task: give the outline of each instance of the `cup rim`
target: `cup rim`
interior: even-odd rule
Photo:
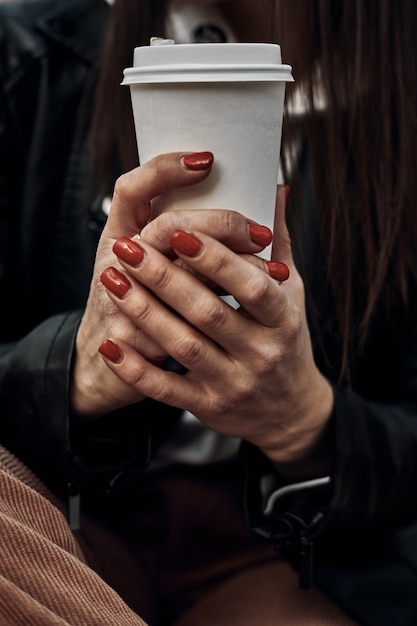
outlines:
[[[124,77],[122,84],[149,83],[210,82],[257,81],[276,81],[293,82],[292,66],[282,63],[280,46],[276,44],[260,43],[241,43],[175,44],[160,46],[141,46],[134,49],[133,66],[125,69],[123,73]]]

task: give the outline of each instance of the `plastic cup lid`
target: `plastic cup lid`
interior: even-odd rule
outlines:
[[[282,64],[280,46],[275,44],[209,43],[207,44],[188,44],[156,45],[137,47],[134,51],[133,67],[124,69],[124,79],[122,84],[151,83],[204,82],[258,81],[293,81],[291,66]]]

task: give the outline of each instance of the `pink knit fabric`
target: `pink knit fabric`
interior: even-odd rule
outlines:
[[[8,452],[0,448],[0,532],[1,542],[0,565],[0,626],[146,626],[145,622],[130,610],[118,595],[85,563],[80,549],[74,539],[63,514],[56,505],[56,500],[32,473]]]
[[[246,542],[244,528],[240,529],[233,520],[234,506],[228,499],[228,493],[220,488],[212,489],[207,485],[177,480],[171,476],[159,487],[164,508],[166,502],[171,501],[170,515],[166,522],[166,536],[162,542],[178,566],[168,574],[161,569],[160,576],[166,597],[195,589],[174,619],[173,626],[277,626],[356,626],[354,622],[316,588],[306,592],[299,589],[297,575],[286,562],[275,556],[269,556],[268,548]],[[146,626],[146,624],[87,563],[83,551],[70,530],[61,504],[26,466],[0,446],[0,626]],[[81,545],[90,547],[89,562],[101,566],[100,559],[111,558],[109,566],[122,595],[129,598],[129,587],[139,596],[148,597],[147,570],[131,564],[135,550],[127,545],[124,553],[116,537],[104,532],[98,525],[91,525]],[[183,543],[190,533],[186,525],[199,524],[199,515],[210,523],[215,520],[233,532],[242,533],[243,545],[250,549],[233,553],[222,561],[216,558],[198,563],[188,569],[189,547]],[[152,543],[152,532],[162,517],[158,509],[151,512],[142,548],[158,555],[162,537]],[[159,569],[148,560],[154,575]],[[211,526],[214,535],[222,529]],[[221,506],[221,516],[216,513],[217,506]],[[210,511],[215,511],[213,520]]]

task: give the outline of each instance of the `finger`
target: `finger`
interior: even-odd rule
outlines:
[[[169,239],[174,230],[201,231],[217,239],[238,253],[258,253],[272,242],[272,232],[268,227],[258,224],[234,211],[219,209],[196,209],[185,211],[168,211],[160,215],[146,225],[141,232],[141,239],[165,254],[169,254],[172,250]]]
[[[114,250],[122,264],[136,281],[154,293],[156,297],[153,304],[149,303],[149,311],[154,314],[142,315],[141,321],[137,319],[139,303],[134,302],[133,292],[119,304],[125,315],[135,320],[146,333],[162,344],[162,334],[166,328],[168,335],[164,341],[163,347],[175,358],[188,368],[190,364],[185,362],[181,343],[185,334],[189,345],[193,336],[188,332],[189,324],[185,328],[179,328],[169,316],[165,306],[160,319],[156,317],[156,307],[160,306],[162,301],[186,320],[205,337],[210,338],[228,354],[236,353],[242,349],[243,344],[242,337],[253,337],[253,321],[245,318],[214,294],[213,291],[192,274],[180,267],[146,244],[140,244],[126,238],[121,238],[114,244]],[[202,347],[188,348],[185,353],[202,352]],[[175,327],[178,338],[178,346],[171,338],[174,334]],[[216,368],[216,359],[213,366]],[[181,329],[182,335],[178,335]]]
[[[251,264],[257,267],[268,274],[280,284],[285,281],[290,277],[290,272],[289,268],[285,263],[277,261],[267,261],[256,255],[242,254],[241,257]]]
[[[109,215],[105,230],[106,237],[116,238],[123,235],[132,236],[139,232],[147,222],[150,216],[150,203],[157,196],[167,190],[177,187],[184,187],[198,183],[208,176],[213,160],[213,156],[210,152],[198,153],[176,153],[159,155],[139,167],[121,176],[116,183]]]
[[[141,245],[124,237],[115,242],[113,249],[122,265],[138,280],[203,332],[222,345],[232,349],[236,333],[254,332],[248,327],[243,327],[242,316],[236,317],[236,312],[224,303],[192,274],[183,270],[160,253],[141,241]],[[205,276],[233,295],[243,308],[257,320],[266,326],[274,325],[279,316],[280,306],[286,305],[277,283],[263,271],[249,263],[217,241],[201,233],[198,238],[183,231],[175,231],[182,235],[171,239],[171,244],[192,269]]]
[[[279,261],[287,264],[290,269],[294,267],[291,244],[291,241],[286,222],[286,204],[289,192],[289,187],[286,185],[278,185],[277,190],[275,211],[274,232],[271,259],[274,261]]]
[[[249,263],[215,240],[208,237],[202,233],[196,235],[182,231],[176,231],[171,237],[171,244],[181,258],[187,259],[187,263],[195,270],[217,283],[228,293],[232,294],[246,312],[263,325],[271,327],[279,325],[280,320],[288,305],[286,295],[271,278],[269,274],[277,271],[278,263],[263,263],[267,271],[261,271],[253,264]],[[288,278],[287,272],[284,278]]]
[[[109,267],[100,276],[101,281],[108,291],[110,297],[135,326],[160,345],[164,351],[185,367],[208,377],[217,372],[220,365],[225,356],[222,350],[194,327],[190,325],[167,308],[163,303],[141,284],[127,277],[115,268]],[[140,348],[140,353],[147,358],[147,354]],[[158,271],[157,280],[161,277]],[[115,333],[114,336],[124,337]]]
[[[202,399],[207,395],[201,384],[175,373],[162,370],[147,361],[128,344],[117,339],[108,339],[99,347],[99,351],[108,367],[125,383],[142,395],[171,406],[189,410],[194,414],[201,409]]]

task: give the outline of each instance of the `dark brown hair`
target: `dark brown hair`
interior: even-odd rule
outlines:
[[[276,39],[282,46],[283,60],[293,66],[296,89],[302,92],[307,113],[300,117],[288,106],[285,115],[283,151],[306,137],[327,260],[327,271],[334,297],[342,343],[341,374],[347,376],[349,364],[353,333],[359,326],[361,342],[366,339],[374,312],[380,304],[407,303],[409,277],[417,275],[414,246],[417,239],[416,199],[417,195],[417,141],[417,57],[413,54],[417,20],[417,10],[412,0],[271,0],[271,11],[276,27]],[[162,0],[116,0],[111,30],[103,55],[93,130],[93,148],[102,173],[111,183],[117,175],[137,165],[137,156],[132,125],[129,92],[119,86],[123,68],[131,64],[133,46],[148,43],[150,35],[163,33],[163,16],[166,3]],[[297,169],[287,171],[288,181],[297,189]],[[287,104],[291,105],[291,87],[287,93]],[[291,193],[289,202],[295,202],[296,194]],[[317,96],[315,85],[319,85],[320,103]]]
[[[130,170],[138,165],[138,157],[134,130],[129,88],[119,86],[123,78],[123,69],[132,65],[133,59],[133,51],[136,46],[149,45],[150,36],[164,36],[164,19],[166,0],[115,0],[112,10],[111,26],[103,49],[98,70],[96,103],[93,115],[91,138],[91,150],[93,163],[100,183],[111,189],[116,179],[120,174]]]
[[[307,113],[300,124],[291,108],[291,91],[287,92],[287,108],[283,145],[295,145],[302,135],[307,136],[321,220],[322,236],[327,253],[328,276],[332,286],[343,343],[342,373],[346,374],[349,368],[350,342],[354,331],[362,342],[366,339],[374,312],[379,305],[395,308],[402,302],[404,311],[407,305],[409,279],[416,276],[415,248],[417,240],[416,200],[417,194],[417,141],[417,58],[413,53],[417,23],[417,9],[413,0],[281,0],[278,4],[277,33],[286,61],[292,63],[297,89],[302,91]],[[360,311],[355,300],[362,290]]]

